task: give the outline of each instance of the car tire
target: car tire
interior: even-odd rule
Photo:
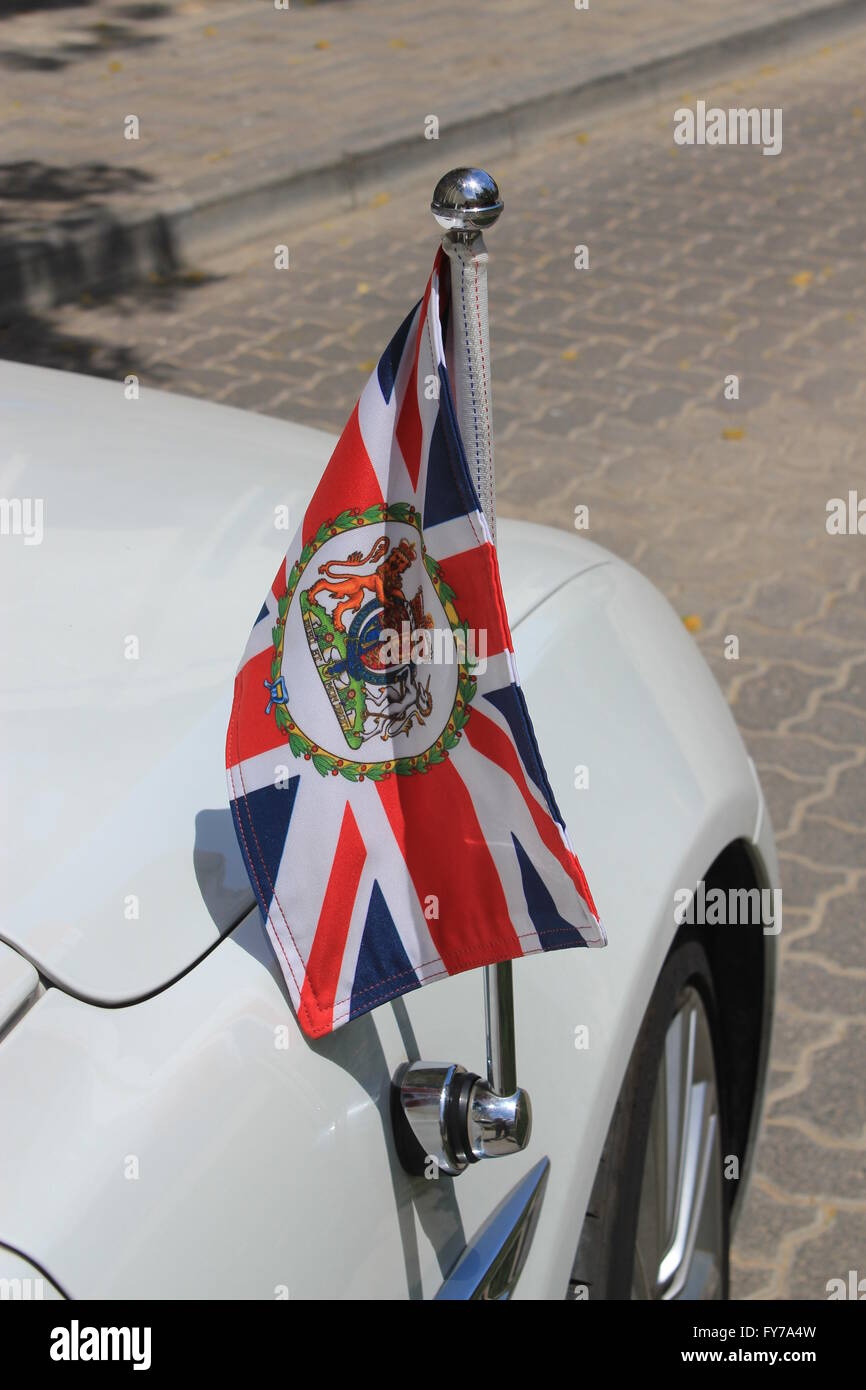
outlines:
[[[712,978],[705,950],[694,938],[679,939],[671,949],[650,1000],[609,1127],[585,1218],[567,1295],[571,1299],[727,1299],[729,1282],[729,1222],[723,1170],[725,1149],[724,1103]]]

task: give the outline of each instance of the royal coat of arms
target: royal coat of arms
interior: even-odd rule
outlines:
[[[425,550],[419,515],[406,503],[345,512],[319,529],[292,566],[274,630],[274,663],[268,687],[268,712],[273,708],[294,754],[311,759],[320,772],[340,774],[354,780],[421,771],[445,758],[460,736],[475,686],[454,593],[444,581],[436,561]]]

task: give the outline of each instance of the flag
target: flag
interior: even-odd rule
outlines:
[[[515,665],[494,545],[480,506],[458,428],[445,357],[450,291],[448,265],[440,249],[423,298],[393,336],[356,405],[258,615],[237,674],[225,753],[229,793],[239,845],[300,1024],[310,1037],[319,1037],[400,994],[456,973],[540,951],[606,944],[603,929],[544,771]]]

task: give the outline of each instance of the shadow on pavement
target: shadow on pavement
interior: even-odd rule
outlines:
[[[156,212],[135,223],[122,222],[109,206],[109,198],[144,192],[154,179],[147,172],[96,162],[67,167],[29,160],[0,164],[0,358],[114,378],[140,370],[135,343],[109,345],[98,342],[98,335],[67,333],[57,325],[53,311],[63,303],[76,303],[86,310],[115,304],[133,328],[138,313],[180,314],[186,295],[216,279],[183,266],[168,220]],[[169,380],[171,366],[148,372],[151,379]]]
[[[0,20],[17,15],[39,11],[78,8],[89,4],[92,0],[3,0]]]
[[[172,10],[169,3],[133,3],[114,10],[112,19],[85,23],[77,30],[75,40],[34,45],[17,44],[10,47],[0,47],[0,67],[20,71],[55,71],[105,50],[150,47],[162,41],[161,36],[142,32],[138,26],[163,17]],[[82,8],[92,0],[2,0],[0,11],[0,26],[3,20],[44,10],[57,11]],[[0,39],[4,31],[0,28]]]
[[[11,312],[0,311],[0,358],[28,364],[119,380],[129,374],[141,375],[142,366],[136,343],[106,343],[99,340],[98,333],[63,331],[51,315],[23,309]],[[164,313],[182,317],[185,299],[197,290],[224,278],[195,271],[178,269],[167,275],[153,274],[144,282],[100,294],[84,292],[79,301],[83,311],[95,311],[113,305],[134,326],[136,314]],[[170,384],[174,369],[168,362],[147,365],[147,381],[153,385]]]
[[[122,222],[106,201],[112,196],[141,192],[154,181],[149,173],[95,162],[65,168],[30,160],[0,165],[0,312],[11,313],[56,305],[77,298],[88,285],[107,290],[151,270],[166,277],[174,274],[181,268],[169,224],[158,212],[135,223]]]
[[[40,202],[90,204],[91,200],[120,192],[133,191],[153,182],[153,177],[145,172],[96,162],[90,162],[72,166],[52,166],[36,160],[24,160],[0,165],[0,203],[27,203]],[[0,214],[0,223],[13,220],[5,208]],[[92,210],[99,212],[99,203]]]

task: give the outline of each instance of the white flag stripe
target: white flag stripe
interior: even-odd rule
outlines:
[[[370,900],[376,878],[375,871],[368,854],[362,871],[350,920],[333,1007],[333,1022],[335,1026],[347,1019],[350,1013],[352,989],[364,932]]]
[[[515,889],[515,897],[510,902],[525,902],[520,871],[510,832],[516,836],[527,856],[542,878],[560,916],[578,929],[585,938],[598,936],[597,924],[584,901],[575,891],[573,882],[555,856],[542,841],[523,797],[509,774],[491,761],[464,747],[466,740],[462,739],[452,758],[472,797],[479,822],[491,849],[497,836],[502,849],[502,862],[496,857],[497,867],[503,875],[512,864],[517,873],[507,880]],[[504,851],[511,848],[511,859]],[[503,825],[508,828],[503,837]]]
[[[420,982],[444,969],[431,936],[422,908],[406,871],[406,866],[374,786],[369,784],[359,827],[367,849],[367,854],[352,915],[340,972],[340,991],[335,999],[334,1026],[350,1012],[352,983],[357,969],[373,886],[377,882],[406,955]],[[382,982],[381,993],[384,999],[388,993],[388,982]],[[401,982],[394,980],[394,993],[401,992]]]
[[[550,810],[546,796],[531,776],[524,763],[520,750],[516,745],[508,721],[498,707],[484,697],[486,690],[496,691],[509,682],[493,683],[487,682],[490,666],[483,677],[478,677],[478,686],[473,702],[473,707],[481,710],[485,716],[497,725],[515,749],[519,764],[524,774],[528,791],[545,815],[550,815]],[[496,660],[508,655],[503,653]]]
[[[420,305],[413,317],[389,401],[385,401],[378,378],[378,369],[371,374],[359,400],[359,427],[364,446],[377,478],[384,499],[394,496],[408,497],[411,491],[411,480],[396,441],[396,425],[413,366],[413,350],[420,312]]]
[[[227,769],[234,800],[242,796],[247,796],[268,786],[277,786],[279,782],[287,783],[298,774],[297,760],[293,757],[286,741],[275,727],[275,747],[251,758],[233,764]],[[267,700],[267,692],[262,688],[263,699]],[[292,794],[287,790],[286,795]]]
[[[423,513],[427,481],[427,466],[431,441],[440,413],[438,364],[432,352],[429,328],[431,317],[434,311],[433,295],[428,307],[427,324],[421,338],[417,379],[418,402],[422,429],[421,459],[422,465],[419,470],[418,485],[415,497],[415,504]]]
[[[267,616],[257,623],[253,629],[241,665],[245,665],[250,659],[273,646],[273,630],[277,617],[277,605],[274,599],[273,610],[269,609]]]
[[[299,1013],[301,993],[305,976],[305,967],[298,953],[291,935],[278,913],[269,911],[265,922],[266,930],[287,987],[295,1012]]]
[[[445,561],[453,555],[461,554],[476,547],[481,530],[481,514],[478,510],[473,512],[424,528],[425,545],[429,553],[438,561]]]
[[[375,787],[369,786],[370,795],[365,806],[363,833],[381,890],[400,936],[409,961],[416,970],[433,965],[441,969],[441,963],[419,900],[408,874],[403,856]]]
[[[510,654],[506,648],[487,659],[486,669],[482,672],[475,672],[478,684],[475,699],[475,704],[486,692],[503,689],[511,683],[511,669]],[[487,712],[490,706],[490,701],[485,701],[480,707]]]
[[[267,616],[257,621],[252,630],[240,664],[239,671],[252,658],[258,655],[272,645],[272,630],[279,616],[277,600],[272,587],[267,593],[264,601],[268,611]],[[295,536],[290,546],[275,584],[280,580],[286,585],[288,573],[300,554],[301,546],[299,537]]]
[[[301,953],[305,962],[309,960],[315,933],[335,859],[347,797],[345,787],[338,785],[338,779],[322,778],[301,778],[276,880],[270,915],[281,938],[289,937],[292,951]],[[302,987],[304,971],[296,979]]]

